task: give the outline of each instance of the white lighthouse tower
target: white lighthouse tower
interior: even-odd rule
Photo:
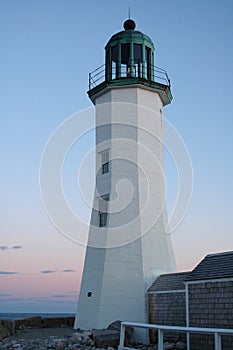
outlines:
[[[112,36],[106,46],[106,58],[105,65],[94,71],[90,76],[89,96],[96,109],[96,183],[90,227],[81,287],[75,323],[75,328],[86,329],[100,329],[106,327],[115,320],[142,322],[147,322],[146,291],[155,278],[162,273],[173,272],[175,268],[175,261],[169,234],[166,233],[167,223],[165,199],[165,184],[163,170],[163,132],[162,127],[163,107],[171,102],[170,82],[165,71],[154,66],[154,46],[149,37],[135,29],[135,22],[129,18],[124,24],[124,30]]]

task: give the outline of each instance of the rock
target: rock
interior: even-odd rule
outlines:
[[[126,327],[125,332],[125,337],[126,347],[127,345],[130,341],[132,337],[133,331],[134,331],[133,327]]]
[[[73,328],[74,327],[75,317],[71,317],[71,316],[67,318],[67,323],[68,327]]]
[[[92,336],[92,332],[88,331],[83,331],[85,332],[81,333],[81,337],[84,338],[90,338]]]
[[[107,350],[114,350],[114,348],[110,347],[108,347]]]
[[[115,320],[117,321],[112,322],[108,327],[107,329],[111,330],[115,330],[120,332],[121,328],[121,321],[119,320]]]
[[[167,342],[163,344],[163,349],[166,350],[170,350],[174,349],[175,344],[173,343],[169,343]]]
[[[133,327],[126,327],[125,332],[125,343],[126,343],[125,345],[127,346],[131,339],[133,332]],[[107,329],[112,330],[118,331],[120,334],[121,326],[121,322],[122,321],[119,320],[115,321],[109,325]]]
[[[9,336],[10,335],[8,331],[4,326],[0,324],[0,340],[1,340]]]
[[[112,330],[106,329],[102,329],[104,330],[94,330],[92,331],[93,339],[97,348],[106,348],[110,347],[117,348],[119,344],[120,339],[120,335],[119,331]]]
[[[59,317],[55,318],[52,317],[48,318],[44,318],[43,321],[43,327],[46,328],[56,327],[67,326],[68,320],[68,318],[64,317]]]
[[[38,316],[34,316],[34,317],[25,318],[20,320],[16,320],[15,323],[15,330],[17,330],[23,327],[30,328],[42,328],[42,318]]]
[[[5,321],[5,319],[1,319],[0,322],[1,325],[5,328],[6,328],[10,335],[14,334],[15,330],[15,322],[14,320],[10,320],[6,319]]]
[[[178,350],[182,350],[186,349],[186,344],[183,342],[180,341],[176,343],[176,347]]]
[[[82,333],[80,332],[74,332],[72,335],[72,337],[81,337]]]

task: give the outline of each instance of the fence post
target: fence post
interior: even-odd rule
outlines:
[[[125,326],[121,323],[120,339],[119,348],[117,349],[123,349],[125,340]]]
[[[160,329],[158,329],[158,350],[163,350],[163,331]]]
[[[215,341],[215,350],[221,350],[222,346],[221,348],[221,336],[220,334],[216,332],[214,335]]]

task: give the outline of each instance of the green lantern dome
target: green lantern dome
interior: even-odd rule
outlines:
[[[89,91],[88,93],[90,98],[98,92],[107,87],[120,86],[125,85],[140,84],[148,87],[152,89],[160,90],[162,99],[164,104],[170,103],[172,99],[170,88],[170,81],[166,72],[166,71],[158,67],[154,66],[154,45],[150,38],[142,32],[135,30],[136,26],[135,22],[130,18],[123,23],[124,30],[117,33],[112,36],[105,47],[106,55],[105,64],[97,69],[89,75]]]
[[[113,78],[132,77],[136,76],[147,79],[150,79],[151,73],[151,68],[154,64],[154,46],[152,42],[149,37],[139,31],[134,30],[136,26],[135,22],[130,19],[124,22],[124,26],[125,30],[113,35],[107,44],[105,48],[106,52],[106,76],[109,81]]]

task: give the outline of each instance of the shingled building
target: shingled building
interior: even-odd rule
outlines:
[[[151,323],[181,326],[188,326],[208,328],[229,328],[233,329],[233,252],[223,252],[225,253],[211,254],[207,255],[191,272],[187,272],[162,275],[155,280],[148,291],[149,321]],[[190,334],[190,345],[192,350],[209,349],[213,349],[214,343],[213,336],[209,335]],[[233,337],[223,336],[222,345],[222,350],[232,350],[233,346]],[[184,335],[176,333],[167,333],[165,336],[176,342],[179,339],[184,340]],[[156,334],[151,333],[152,342],[156,340]]]

